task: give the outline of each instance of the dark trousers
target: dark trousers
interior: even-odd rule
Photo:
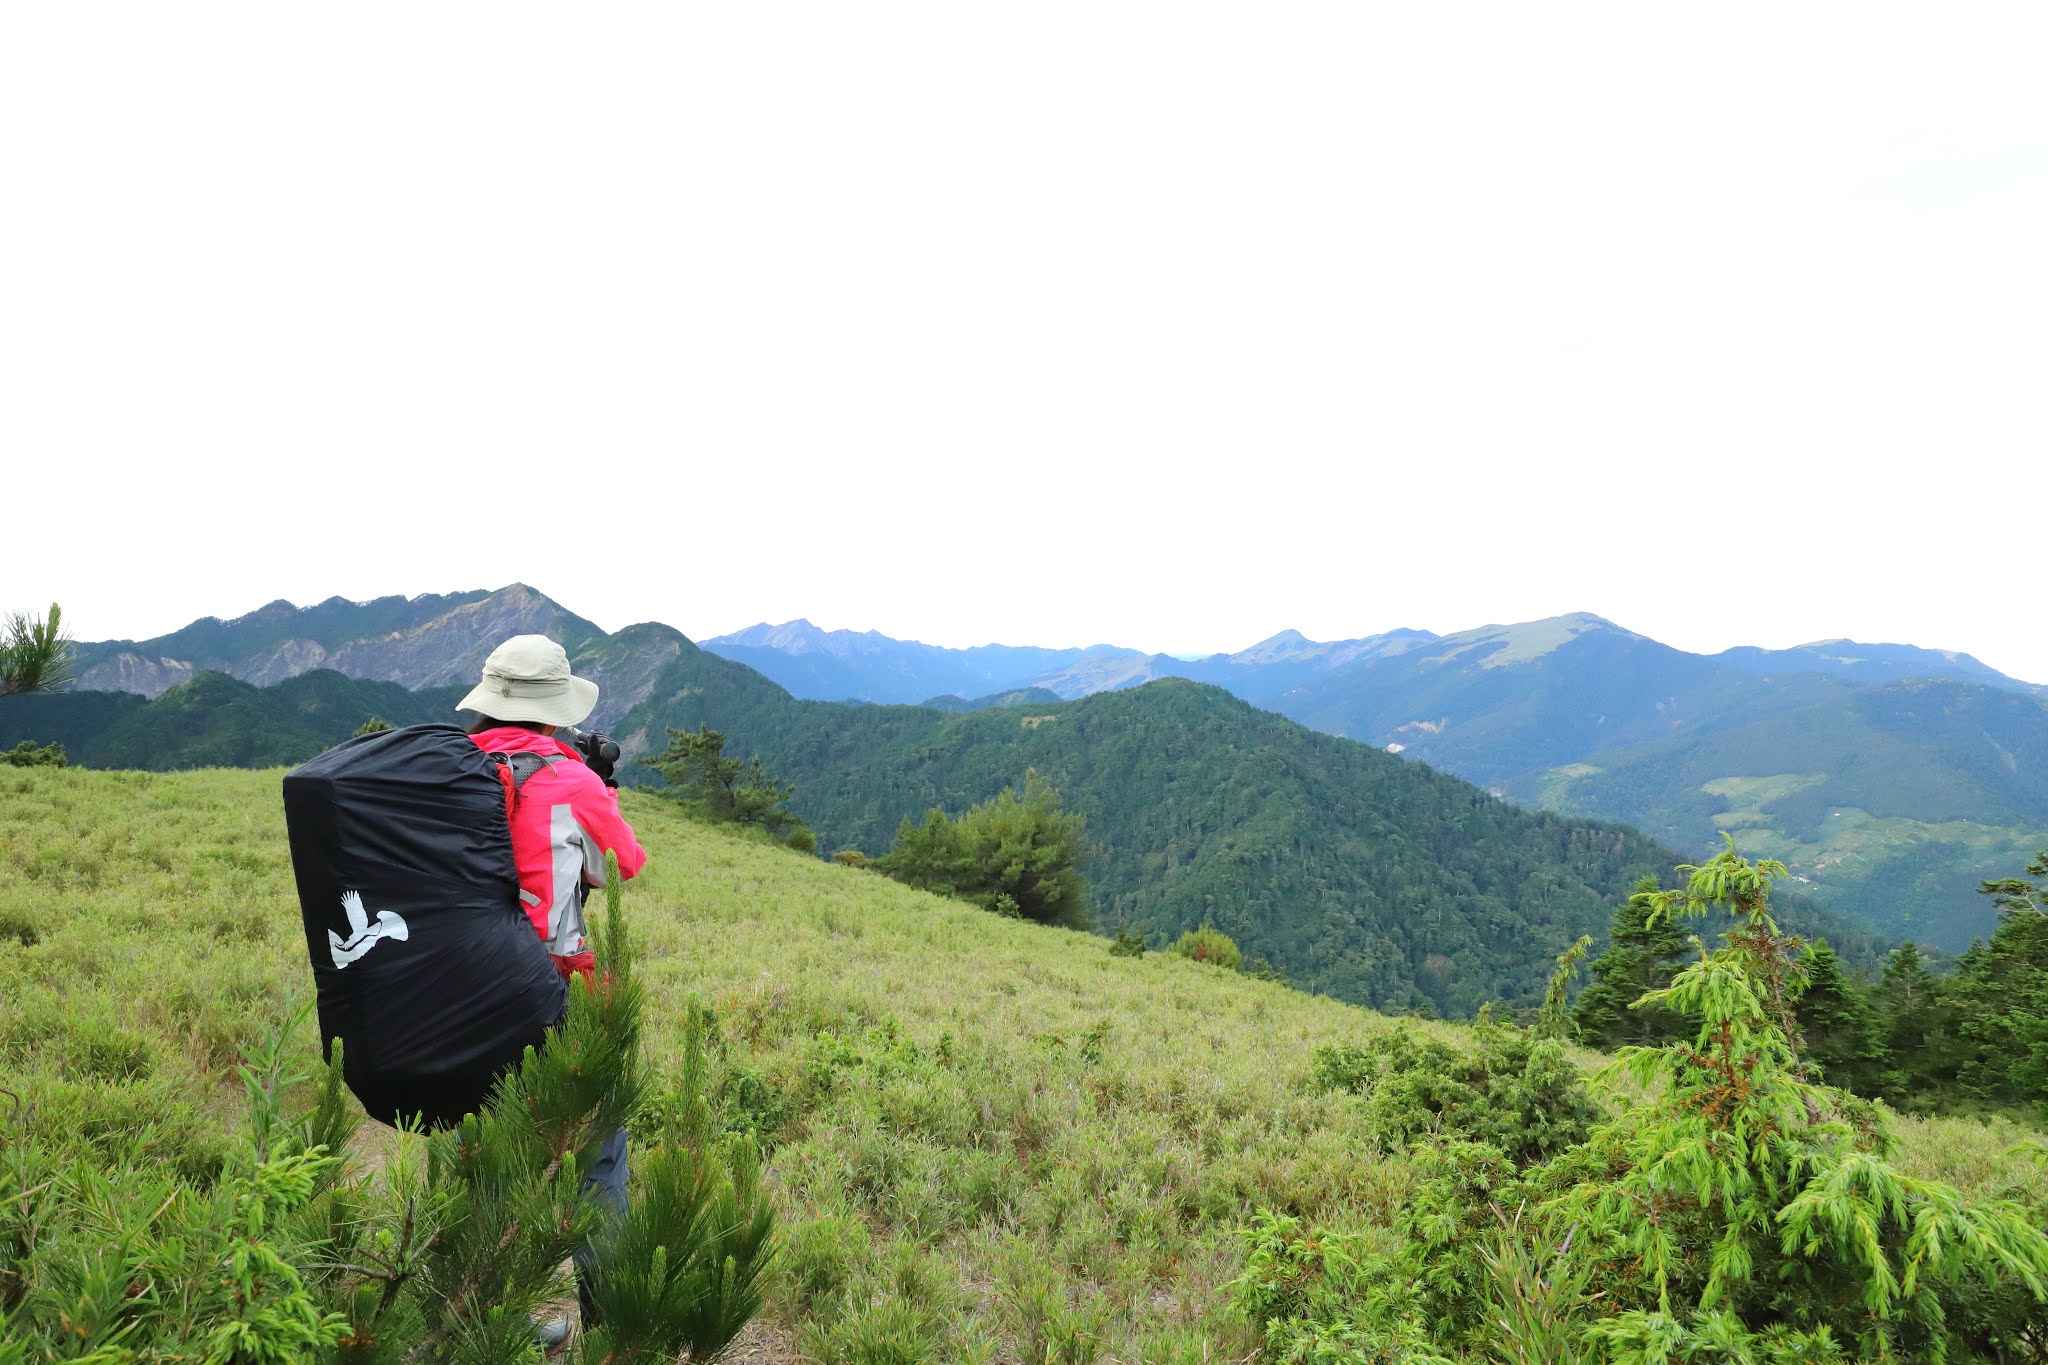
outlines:
[[[593,1194],[611,1209],[610,1221],[615,1221],[624,1214],[627,1204],[627,1184],[629,1173],[626,1130],[622,1127],[603,1144],[595,1161],[583,1179],[582,1190]],[[593,1247],[587,1244],[574,1253],[579,1301],[583,1326],[587,1328],[596,1322],[598,1313],[589,1291],[588,1281],[596,1263]]]

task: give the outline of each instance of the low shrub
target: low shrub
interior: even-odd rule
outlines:
[[[1219,931],[1207,926],[1184,933],[1171,949],[1174,954],[1194,961],[1206,963],[1234,971],[1239,970],[1243,963],[1243,955],[1233,940]]]
[[[1602,1113],[1559,1043],[1535,1037],[1531,1031],[1484,1023],[1473,1031],[1479,1047],[1469,1053],[1423,1036],[1407,1025],[1360,1044],[1332,1043],[1312,1052],[1309,1094],[1348,1093],[1362,1096],[1368,1129],[1388,1147],[1402,1147],[1424,1137],[1460,1137],[1491,1145],[1519,1165],[1548,1158],[1583,1140]]]
[[[0,750],[0,764],[18,767],[65,767],[68,761],[64,747],[61,743],[54,742],[40,745],[28,740],[22,740],[10,749]]]

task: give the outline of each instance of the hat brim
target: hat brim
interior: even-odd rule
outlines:
[[[599,697],[599,688],[593,681],[571,675],[566,692],[552,697],[508,696],[491,687],[487,681],[472,689],[457,705],[457,711],[472,711],[498,720],[560,726],[576,726],[590,715]]]

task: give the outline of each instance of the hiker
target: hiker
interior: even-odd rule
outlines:
[[[604,885],[606,852],[616,854],[620,876],[630,880],[646,865],[646,855],[620,812],[612,763],[598,743],[575,747],[554,737],[587,718],[599,698],[596,684],[572,675],[563,646],[540,634],[512,636],[494,650],[484,664],[481,681],[457,706],[478,716],[467,728],[472,741],[489,753],[537,755],[545,764],[524,781],[510,827],[522,903],[562,977],[592,979],[596,963],[586,937],[585,904],[590,887]],[[625,1211],[628,1168],[624,1128],[607,1140],[584,1182],[619,1213]],[[592,1254],[587,1245],[575,1254],[585,1326],[590,1325],[594,1313],[584,1280]],[[556,1346],[566,1334],[567,1323],[539,1324],[544,1341]]]
[[[616,853],[622,878],[632,879],[646,863],[646,856],[619,810],[611,762],[554,738],[558,730],[575,727],[592,712],[600,691],[593,682],[572,676],[563,646],[541,634],[514,636],[496,648],[484,663],[482,680],[457,706],[477,714],[467,730],[475,743],[489,753],[534,753],[546,764],[522,785],[511,832],[521,898],[539,936],[564,978],[592,975],[595,961],[587,942],[584,906],[589,888],[604,885],[606,851]]]

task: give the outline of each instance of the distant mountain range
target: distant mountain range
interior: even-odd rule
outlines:
[[[1309,727],[1430,764],[1522,805],[1627,822],[1687,852],[1704,852],[1728,829],[1748,852],[1784,857],[1805,890],[1882,931],[1956,949],[1992,925],[1975,881],[2008,874],[2048,840],[2048,706],[2042,689],[2001,674],[1964,653],[1833,640],[1790,649],[1688,654],[1586,613],[1440,636],[1418,629],[1325,643],[1288,630],[1237,653],[1187,659],[1104,645],[1078,650],[993,645],[955,650],[790,621],[704,641],[704,648],[772,680],[800,700],[898,702],[952,713],[1119,691],[1169,677],[1208,683]],[[698,650],[676,630],[650,622],[609,634],[523,584],[499,590],[297,608],[281,601],[229,622],[209,618],[158,639],[82,646],[79,687],[152,696],[209,670],[261,686],[318,668],[413,689],[467,685],[496,641],[524,630],[554,635],[605,689],[596,724],[617,728],[665,704],[663,674]],[[0,735],[14,732],[27,698],[0,712]],[[77,753],[104,762],[107,739]],[[106,718],[130,704],[105,701]]]
[[[992,645],[955,649],[892,639],[877,632],[825,631],[804,620],[756,626],[699,642],[703,648],[756,668],[802,698],[909,703],[940,692],[997,691],[1034,685],[1073,698],[1171,676],[1208,681],[1264,706],[1316,678],[1362,662],[1414,652],[1435,660],[1468,656],[1466,661],[1496,668],[1538,656],[1580,634],[1602,630],[1645,640],[1591,614],[1579,613],[1513,626],[1487,626],[1445,637],[1425,630],[1402,629],[1362,638],[1319,643],[1288,629],[1241,651],[1192,658],[1105,645],[1063,650]],[[2010,677],[1961,652],[1831,639],[1776,651],[1743,645],[1703,658],[1752,675],[1824,674],[1857,684],[1942,677],[2039,695],[2048,690]]]
[[[1326,643],[1287,630],[1240,652],[1193,659],[1097,646],[1076,660],[1004,681],[1073,698],[1174,676],[1209,683],[1304,724],[1429,763],[1521,804],[1627,822],[1687,851],[1706,852],[1726,829],[1750,852],[1784,858],[1807,891],[1887,932],[1956,950],[1993,927],[1993,912],[1973,890],[1979,879],[2007,874],[2048,841],[2048,689],[2010,678],[1969,655],[1905,645],[1825,641],[1777,651],[1744,646],[1710,656],[1682,652],[1587,613],[1439,636],[1414,628]],[[886,637],[829,632],[798,621],[704,642],[706,648],[736,658],[728,640],[756,640],[744,660],[802,697],[821,697],[790,664],[837,650],[836,696],[919,691],[919,660],[971,654],[918,644],[894,650]]]
[[[1039,679],[1087,671],[1115,660],[1141,658],[1137,651],[1101,646],[1088,649],[1051,649],[997,645],[952,649],[892,639],[875,632],[823,631],[800,619],[776,627],[764,623],[701,644],[709,651],[757,669],[800,698],[913,704],[937,696],[975,697],[1037,685]],[[1105,687],[1061,690],[1061,696],[1079,696]]]

